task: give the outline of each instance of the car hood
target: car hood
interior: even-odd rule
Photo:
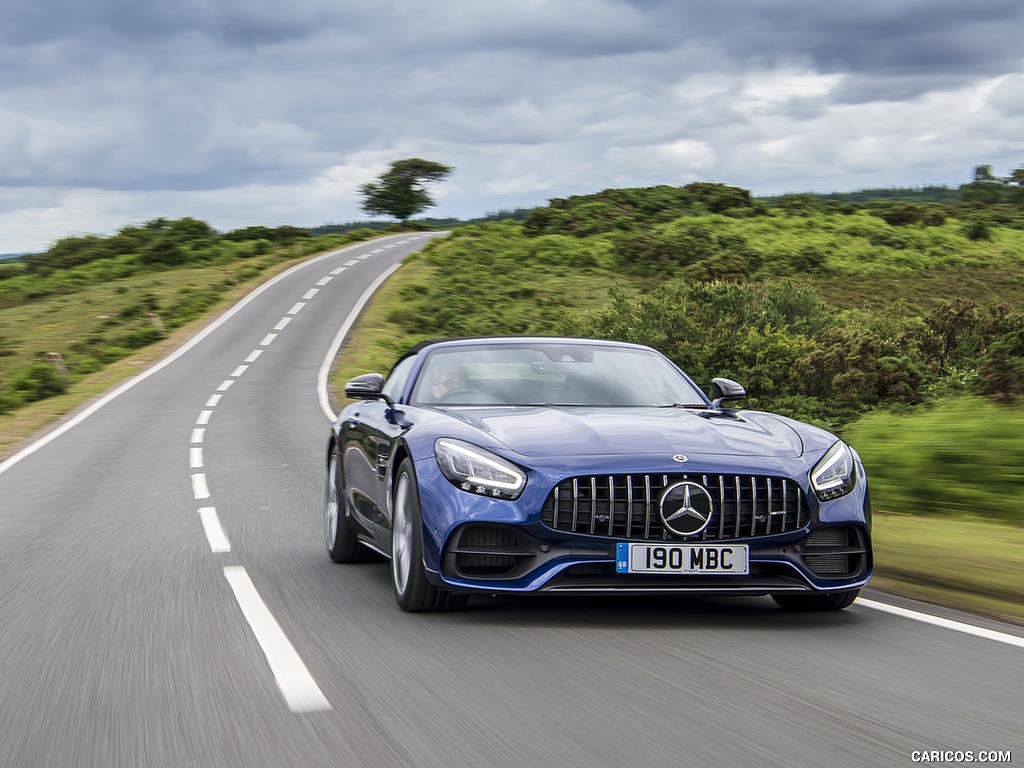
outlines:
[[[745,412],[735,415],[710,411],[703,412],[669,408],[581,408],[540,407],[516,409],[451,409],[448,413],[482,431],[524,456],[547,457],[590,455],[598,456],[652,454],[718,455],[725,456],[796,458],[802,455],[803,447],[800,437],[793,428],[768,414],[759,412]]]

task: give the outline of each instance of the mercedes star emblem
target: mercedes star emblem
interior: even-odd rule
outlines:
[[[701,485],[691,482],[680,482],[666,488],[661,496],[659,504],[661,518],[665,527],[671,532],[679,536],[692,536],[700,533],[710,524],[713,511],[713,501],[709,492]]]

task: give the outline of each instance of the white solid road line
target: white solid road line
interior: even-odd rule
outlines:
[[[317,378],[317,390],[319,402],[323,412],[332,423],[337,417],[330,405],[328,390],[328,380],[332,364],[337,353],[360,313],[375,292],[402,264],[398,263],[389,268],[374,281],[360,297],[336,335],[322,362]]]
[[[1024,638],[997,631],[912,610],[872,600],[860,598],[853,605],[862,606],[932,625],[960,632],[977,637],[999,642],[1019,648],[1024,648]]]
[[[240,566],[226,566],[223,570],[241,609],[266,657],[276,682],[290,709],[297,713],[331,710],[331,706],[298,654],[260,596],[246,570]]]
[[[198,510],[203,527],[212,553],[217,554],[231,552],[231,547],[217,515],[215,507],[203,507]]]

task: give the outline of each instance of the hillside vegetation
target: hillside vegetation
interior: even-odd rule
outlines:
[[[1021,524],[1023,432],[1019,427],[1024,379],[1024,191],[1021,174],[999,180],[981,169],[952,199],[948,190],[889,191],[864,201],[799,194],[757,201],[744,189],[711,183],[615,190],[551,201],[549,206],[455,229],[454,235],[412,259],[389,292],[389,308],[372,338],[358,340],[364,359],[385,370],[404,347],[427,337],[529,333],[600,336],[642,342],[664,351],[705,387],[713,376],[732,377],[747,386],[750,407],[774,410],[829,427],[855,443],[871,469],[876,507],[906,513],[977,514]],[[72,237],[59,241],[45,253],[0,263],[0,415],[59,394],[85,377],[162,338],[207,311],[237,285],[300,257],[377,234],[368,228],[320,236],[293,227],[254,227],[221,235],[203,222],[186,218],[126,227],[112,237]]]
[[[59,394],[84,378],[157,341],[216,306],[236,285],[252,280],[286,261],[372,236],[370,229],[311,238],[300,229],[253,227],[221,235],[202,221],[188,218],[177,220],[158,219],[139,226],[126,227],[112,237],[85,236],[60,239],[48,251],[18,260],[0,262],[0,415]]]
[[[390,304],[378,349],[366,355],[383,369],[409,344],[431,337],[516,333],[588,335],[646,343],[663,351],[706,387],[714,375],[733,378],[747,386],[750,407],[773,410],[826,426],[851,439],[869,464],[876,507],[910,513],[980,515],[1020,524],[1024,521],[1024,429],[1014,428],[1024,417],[1020,404],[1024,383],[1024,198],[981,200],[964,193],[956,204],[890,202],[854,205],[799,194],[769,204],[751,199],[747,191],[714,183],[611,191],[550,202],[521,223],[510,221],[465,227],[412,260]]]

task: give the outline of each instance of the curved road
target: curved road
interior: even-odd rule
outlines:
[[[866,600],[835,616],[796,616],[778,612],[767,598],[720,600],[692,598],[565,598],[477,600],[462,614],[406,615],[394,606],[385,565],[333,566],[324,555],[321,530],[322,458],[329,423],[315,386],[324,360],[358,303],[384,273],[427,242],[428,235],[403,235],[360,244],[313,260],[274,279],[168,359],[43,442],[0,465],[0,766],[909,766],[917,750],[1007,750],[1024,761],[1024,633],[1019,628],[929,609],[953,620],[939,627]],[[971,635],[959,621],[988,629]]]

